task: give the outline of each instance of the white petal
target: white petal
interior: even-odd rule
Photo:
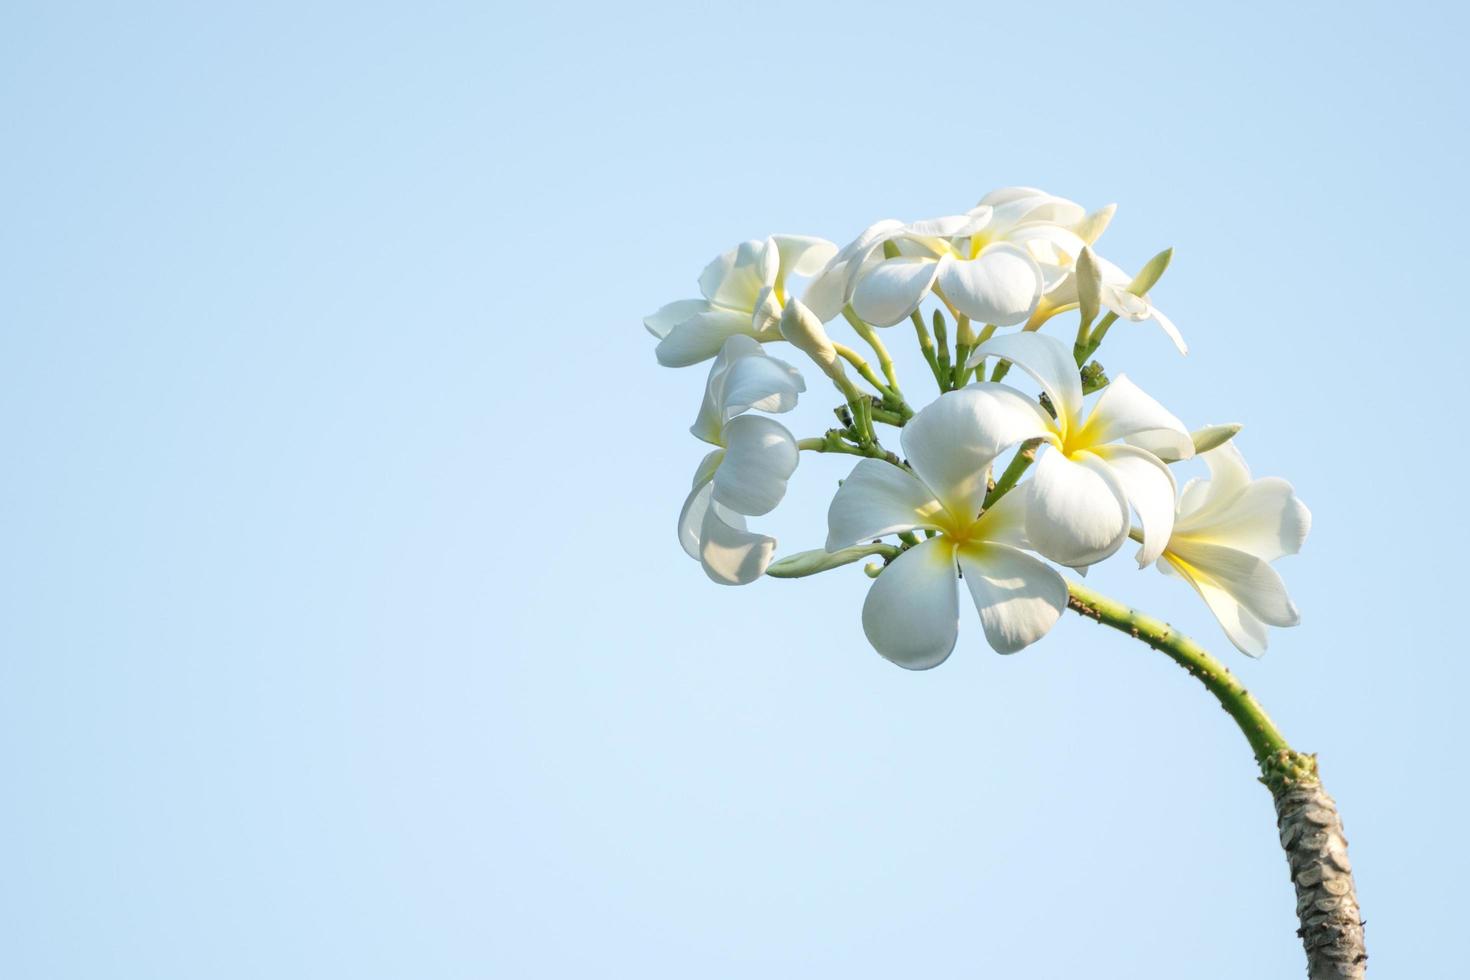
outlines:
[[[721,434],[726,417],[723,412],[723,403],[724,380],[734,362],[763,351],[758,342],[748,336],[734,335],[726,339],[710,367],[699,412],[690,430],[695,437],[715,445],[722,445]]]
[[[780,270],[777,277],[784,280],[787,275],[811,276],[820,271],[837,254],[837,246],[828,240],[811,236],[776,234],[771,236],[778,250]]]
[[[1201,478],[1192,478],[1185,483],[1181,491],[1177,507],[1176,524],[1176,532],[1190,519],[1190,515],[1203,505],[1209,492],[1209,481]]]
[[[1072,226],[1071,230],[1090,245],[1094,244],[1107,228],[1116,212],[1117,204],[1109,204],[1086,216],[1083,220]]]
[[[1176,522],[1176,534],[1191,534],[1200,528],[1207,527],[1239,497],[1251,483],[1250,470],[1233,440],[1198,456],[1207,464],[1210,474],[1209,479],[1192,479],[1186,485],[1181,495]]]
[[[918,308],[933,284],[939,265],[933,259],[900,257],[885,260],[865,272],[857,282],[851,297],[851,305],[860,318],[875,326],[891,326],[906,318]]]
[[[981,229],[988,223],[990,215],[988,208],[982,211],[975,211],[962,215],[952,215],[939,218],[916,221],[906,224],[901,232],[904,236],[943,239],[968,236]]]
[[[995,244],[984,248],[978,257],[968,260],[945,256],[939,264],[939,281],[947,299],[958,310],[977,322],[1011,326],[1025,321],[1036,307],[1044,287],[1043,275],[1037,262],[1023,249],[1009,244]]]
[[[766,341],[780,340],[779,322],[783,309],[773,286],[763,287],[757,298],[751,319],[751,334],[759,340]]]
[[[1097,446],[1093,451],[1107,462],[1123,487],[1128,500],[1140,518],[1145,537],[1136,557],[1140,568],[1146,567],[1159,557],[1168,543],[1174,527],[1176,485],[1168,467],[1152,454],[1141,449],[1125,445]]]
[[[1030,504],[1030,484],[1028,482],[1013,488],[991,507],[985,510],[973,530],[973,536],[977,539],[1027,550],[1035,550],[1026,534],[1026,519]]]
[[[1195,455],[1189,431],[1181,421],[1139,388],[1125,375],[1119,375],[1103,391],[1081,431],[1071,443],[1078,446],[1099,446],[1148,432],[1150,444],[1167,449],[1174,459],[1186,459]]]
[[[990,202],[995,210],[991,227],[993,232],[1002,233],[1019,225],[1040,222],[1070,227],[1079,223],[1086,217],[1085,209],[1076,203],[1032,188],[1033,194],[1013,197],[1003,202]]]
[[[1024,249],[1041,266],[1048,290],[1054,286],[1073,268],[1082,249],[1087,244],[1071,230],[1051,224],[1027,224],[1006,237],[1006,241]]]
[[[692,559],[699,560],[700,554],[700,536],[704,517],[709,508],[713,487],[708,482],[695,487],[686,498],[678,519],[678,537],[681,546]]]
[[[804,381],[796,368],[783,360],[769,356],[763,351],[734,361],[721,381],[720,405],[726,420],[750,410],[778,413],[788,412],[796,406],[799,394],[805,390]]]
[[[695,472],[691,490],[682,507],[678,522],[678,535],[681,546],[692,559],[699,560],[699,540],[705,513],[709,508],[713,489],[711,483],[713,475],[724,455],[724,449],[717,449],[707,454],[701,461]]]
[[[1056,571],[1040,561],[1013,548],[997,544],[969,543],[958,548],[958,560],[990,645],[999,653],[1013,653],[1038,640],[1050,630],[1067,607],[1068,595],[1066,583]]]
[[[1009,360],[1032,376],[1048,395],[1064,423],[1070,426],[1080,421],[1083,399],[1080,375],[1072,350],[1053,337],[1035,332],[1021,332],[993,338],[980,346],[967,360],[971,366],[990,356]]]
[[[871,644],[884,657],[905,668],[919,670],[931,668],[943,662],[953,650],[958,632],[958,592],[953,544],[946,536],[940,535],[906,551],[885,568],[871,587],[862,610],[863,628]]]
[[[1187,355],[1189,350],[1187,344],[1173,322],[1155,307],[1151,307],[1151,317],[1167,335],[1181,355]]]
[[[708,264],[699,277],[700,292],[713,304],[747,312],[753,311],[761,289],[774,284],[779,268],[779,255],[772,241],[764,239],[746,241],[722,254]]]
[[[1063,565],[1080,566],[1093,564],[1115,553],[1126,539],[1129,527],[1129,508],[1123,488],[1107,463],[1090,453],[1078,453],[1074,462],[1057,450],[1043,450],[1034,478],[1029,483],[1031,494],[1026,521],[1027,536],[1039,553]]]
[[[1208,521],[1191,523],[1186,533],[1191,540],[1222,545],[1241,551],[1268,562],[1286,555],[1298,553],[1310,530],[1311,513],[1295,495],[1291,483],[1279,478],[1265,478],[1253,482],[1224,508],[1211,513]]]
[[[824,323],[834,319],[846,304],[854,277],[860,269],[864,258],[870,254],[877,244],[902,227],[901,223],[892,219],[885,219],[868,227],[853,241],[844,246],[812,280],[801,298],[805,305]]]
[[[769,356],[757,341],[742,334],[727,339],[711,368],[701,408],[691,431],[697,438],[718,445],[722,444],[720,433],[728,420],[749,410],[783,413],[796,407],[799,393],[805,391],[805,384],[796,368],[782,360]]]
[[[662,339],[677,325],[701,313],[709,312],[710,305],[707,301],[696,299],[687,299],[673,302],[665,305],[652,314],[644,318],[643,322],[646,328],[653,336]]]
[[[1027,186],[1008,186],[991,191],[979,200],[980,205],[998,206],[1029,198],[1044,198],[1049,196],[1044,190]]]
[[[1290,599],[1280,575],[1265,561],[1234,549],[1196,541],[1176,541],[1170,543],[1169,554],[1177,565],[1181,563],[1201,582],[1207,578],[1264,623],[1276,626],[1294,626],[1300,622],[1300,614]]]
[[[713,476],[714,499],[738,513],[754,516],[769,513],[784,496],[788,479],[797,467],[799,455],[795,440],[787,429],[778,422],[761,416],[743,415],[731,420],[724,428],[723,436],[727,453]]]
[[[736,523],[728,522],[726,513],[716,504],[705,513],[701,529],[700,557],[702,566],[710,579],[720,584],[735,585],[749,584],[762,576],[774,557],[776,542],[774,538],[745,530],[743,518]]]
[[[933,493],[911,474],[902,468],[881,460],[865,459],[860,461],[840,486],[830,505],[828,515],[829,532],[825,548],[830,552],[886,535],[922,527],[936,528],[935,518],[941,508]]]
[[[1248,656],[1259,657],[1265,653],[1268,645],[1268,630],[1264,624],[1232,598],[1229,594],[1207,579],[1197,580],[1188,568],[1167,561],[1159,563],[1162,570],[1167,568],[1184,579],[1199,593],[1233,645]]]
[[[669,333],[660,341],[655,350],[658,363],[667,367],[682,367],[701,362],[717,355],[728,338],[740,334],[749,335],[752,331],[750,314],[724,308],[713,308],[706,312],[698,314],[672,327]]]
[[[1050,431],[1049,418],[1036,402],[1006,385],[983,383],[943,394],[920,412],[902,429],[900,445],[918,477],[929,487],[955,518],[968,522],[978,516],[985,495],[988,470],[995,457],[1006,448],[1029,438],[1046,436]]]

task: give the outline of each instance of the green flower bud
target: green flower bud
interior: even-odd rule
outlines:
[[[1100,271],[1095,263],[1092,249],[1084,246],[1077,259],[1075,267],[1080,314],[1082,323],[1091,324],[1096,318],[1100,310],[1101,302],[1100,296],[1101,280]]]
[[[1242,425],[1238,423],[1205,426],[1191,433],[1191,437],[1197,454],[1203,453],[1223,445],[1242,429]]]
[[[801,552],[781,559],[771,564],[765,574],[778,578],[797,578],[804,577],[853,563],[873,554],[896,550],[891,545],[857,545],[834,552],[829,552],[820,549]]]
[[[1172,260],[1172,247],[1162,251],[1149,260],[1128,286],[1128,292],[1140,297],[1145,296],[1160,279]]]

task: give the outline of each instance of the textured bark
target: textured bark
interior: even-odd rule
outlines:
[[[1315,778],[1283,784],[1273,790],[1282,847],[1286,853],[1297,895],[1297,909],[1310,980],[1356,980],[1365,976],[1367,956],[1364,943],[1364,932],[1347,852],[1347,843],[1336,804]]]

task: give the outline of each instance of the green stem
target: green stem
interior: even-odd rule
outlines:
[[[887,387],[893,394],[895,398],[902,398],[899,394],[900,389],[893,360],[882,340],[878,337],[873,327],[857,316],[850,306],[844,308],[843,315],[862,339],[872,348],[879,361],[880,367],[888,383]]]
[[[949,390],[948,384],[950,379],[951,365],[947,324],[940,310],[935,309],[933,315],[934,332],[937,349],[937,359],[939,367],[939,381],[941,392]]]
[[[908,469],[895,453],[886,450],[876,443],[864,444],[855,444],[844,437],[843,429],[830,429],[821,437],[812,437],[798,440],[797,444],[798,450],[825,453],[845,454],[880,459],[906,470]]]
[[[1143,614],[1073,581],[1068,581],[1069,607],[1080,614],[1125,633],[1164,653],[1202,683],[1237,724],[1251,747],[1268,785],[1274,780],[1299,780],[1305,776],[1315,777],[1315,761],[1294,751],[1261,706],[1229,670],[1194,641],[1176,631],[1165,622]]]
[[[983,509],[989,509],[1018,483],[1022,475],[1035,459],[1037,450],[1041,444],[1040,438],[1025,441],[1007,468],[986,496],[983,505]]]
[[[964,366],[969,354],[975,343],[975,336],[970,324],[970,318],[962,314],[957,320],[955,344],[955,356],[950,378],[950,386],[951,390],[957,389],[963,385],[963,377],[966,371]]]
[[[873,428],[872,409],[872,402],[867,396],[847,403],[854,418],[854,428],[858,435],[860,445],[875,445],[877,441],[876,433]]]
[[[1111,326],[1118,318],[1116,313],[1109,312],[1098,322],[1098,326],[1092,331],[1084,353],[1078,360],[1079,366],[1094,354],[1101,344]]]
[[[837,354],[853,366],[860,376],[882,395],[888,397],[893,394],[860,354],[845,345],[834,342],[832,346]]]
[[[1074,344],[1074,357],[1078,366],[1081,367],[1087,359],[1087,352],[1090,339],[1090,330],[1091,322],[1086,319],[1079,318],[1079,324]]]
[[[934,342],[920,313],[916,310],[911,314],[910,318],[914,325],[921,352],[942,392],[944,390],[934,346]]]
[[[905,425],[907,420],[901,413],[875,407],[871,409],[871,416],[873,421],[882,423],[901,428]]]

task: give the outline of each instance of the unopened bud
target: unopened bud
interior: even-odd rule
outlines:
[[[798,300],[793,299],[787,303],[780,319],[780,333],[786,340],[805,353],[850,397],[857,397],[855,388],[846,376],[845,369],[820,319]]]
[[[858,545],[831,553],[821,549],[801,552],[781,559],[771,564],[768,568],[766,574],[777,578],[795,578],[804,577],[846,565],[860,560],[873,554],[873,547],[866,545]]]
[[[1171,262],[1173,252],[1172,247],[1162,251],[1149,260],[1128,286],[1128,292],[1141,297],[1146,295],[1159,280]]]
[[[1223,445],[1229,441],[1244,427],[1238,423],[1225,424],[1205,426],[1191,433],[1191,438],[1197,454],[1206,452]]]
[[[1076,261],[1075,272],[1081,320],[1083,324],[1091,324],[1096,318],[1100,309],[1101,276],[1091,248],[1084,246]]]

